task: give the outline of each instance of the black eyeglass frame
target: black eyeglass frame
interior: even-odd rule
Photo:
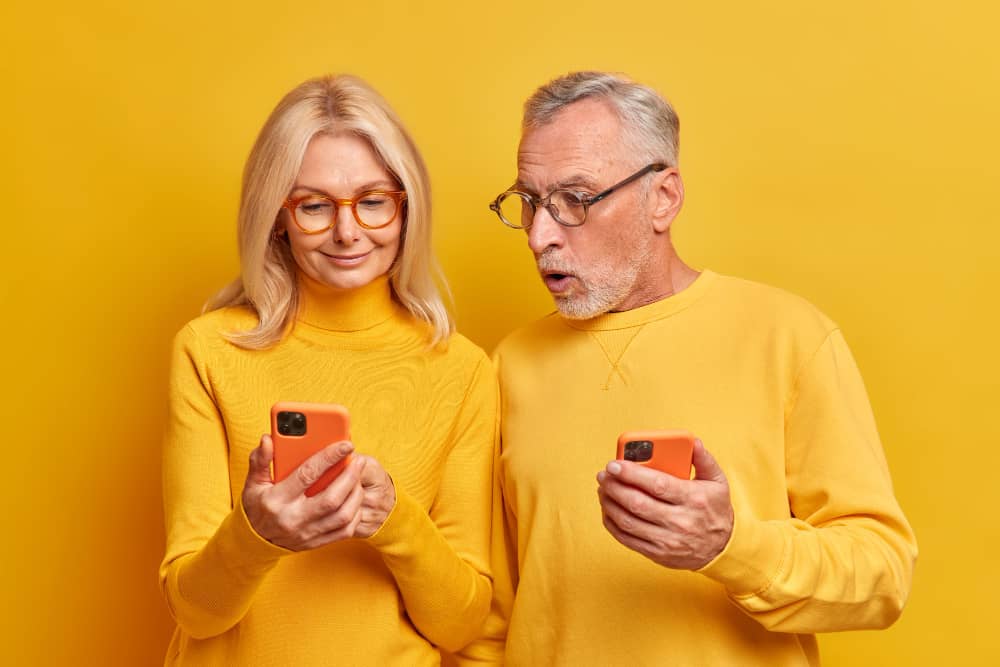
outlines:
[[[508,196],[515,195],[521,198],[532,206],[532,221],[539,206],[544,206],[554,220],[565,227],[579,227],[585,223],[591,206],[608,197],[618,190],[651,172],[660,172],[668,168],[667,164],[660,162],[649,164],[626,178],[593,196],[580,198],[580,203],[583,207],[583,215],[581,221],[577,223],[566,222],[560,219],[555,208],[551,204],[551,197],[558,192],[571,192],[578,195],[575,191],[565,188],[557,188],[543,198],[523,191],[512,189],[500,193],[489,206],[504,225],[515,229],[529,229],[532,223],[522,226],[509,221],[502,215],[501,204]]]

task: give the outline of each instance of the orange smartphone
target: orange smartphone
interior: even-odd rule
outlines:
[[[685,430],[672,429],[670,430],[654,430],[632,431],[622,433],[618,438],[616,459],[631,461],[657,469],[683,479],[690,479],[695,438],[693,434]]]
[[[330,444],[349,439],[349,413],[343,405],[293,402],[278,402],[271,409],[271,433],[274,449],[274,480],[279,481],[287,477],[304,461]],[[351,454],[326,471],[315,483],[306,490],[305,496],[313,496],[325,489],[346,467],[351,459]]]

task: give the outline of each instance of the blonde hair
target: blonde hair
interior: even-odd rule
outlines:
[[[622,124],[623,138],[629,151],[644,162],[664,161],[670,167],[678,166],[679,140],[679,119],[671,105],[652,88],[635,82],[623,75],[596,71],[571,72],[555,79],[538,88],[525,103],[522,130],[526,132],[550,123],[558,112],[573,103],[585,99],[594,99],[608,102]]]
[[[399,118],[380,94],[360,79],[349,75],[333,75],[307,80],[288,93],[274,109],[257,138],[244,168],[238,223],[238,240],[242,275],[206,303],[204,312],[230,306],[244,305],[253,309],[259,318],[256,328],[226,333],[228,340],[245,349],[264,349],[277,344],[294,321],[298,307],[296,264],[287,244],[277,237],[275,229],[281,208],[296,179],[308,144],[316,135],[350,132],[366,139],[407,194],[399,253],[388,273],[393,295],[414,317],[429,324],[431,345],[446,340],[454,330],[454,322],[443,302],[435,279],[447,288],[433,255],[431,243],[431,208],[429,179],[423,159]]]

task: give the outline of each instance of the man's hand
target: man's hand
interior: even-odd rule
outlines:
[[[632,462],[612,461],[597,477],[599,485],[598,492],[605,528],[623,545],[668,568],[697,570],[710,562],[724,549],[731,535],[734,521],[727,479],[715,460],[699,440],[694,447],[693,461],[697,474],[693,480],[685,480]]]

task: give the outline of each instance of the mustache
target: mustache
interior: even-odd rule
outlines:
[[[567,275],[572,275],[576,273],[557,258],[550,254],[544,254],[536,259],[536,264],[540,273],[557,273]]]

